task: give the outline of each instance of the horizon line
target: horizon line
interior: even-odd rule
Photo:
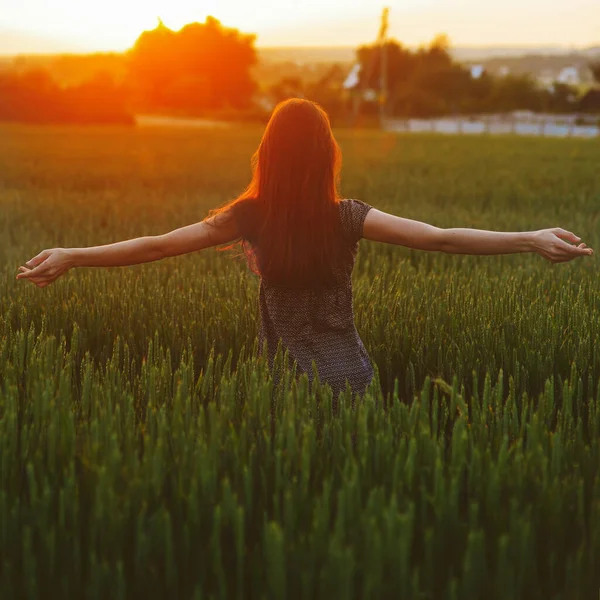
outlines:
[[[549,49],[582,51],[600,49],[600,41],[595,43],[582,45],[558,43],[548,44],[541,44],[509,43],[482,45],[460,44],[454,45],[450,43],[449,50],[538,50]],[[74,55],[123,54],[132,49],[133,45],[128,48],[120,50],[108,50],[104,49],[90,50],[27,51],[7,52],[0,52],[0,58],[16,58],[22,56],[55,56]],[[354,50],[360,46],[374,43],[367,41],[356,45],[350,44],[346,45],[314,44],[301,45],[297,44],[290,45],[272,44],[256,44],[255,49],[261,50]],[[391,36],[388,41],[395,41],[408,48],[418,48],[429,44],[406,44]]]

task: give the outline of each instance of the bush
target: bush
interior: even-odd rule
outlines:
[[[0,75],[0,120],[30,123],[124,124],[134,125],[133,115],[126,108],[124,87],[116,85],[107,74],[98,74],[92,79],[79,85],[63,88],[59,87],[45,70],[33,70],[22,74],[8,73]]]

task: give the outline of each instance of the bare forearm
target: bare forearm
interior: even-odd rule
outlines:
[[[534,232],[501,232],[462,228],[451,228],[443,230],[440,250],[447,253],[459,254],[486,255],[508,254],[535,251],[534,242]]]
[[[145,236],[137,238],[106,245],[83,248],[69,248],[68,251],[73,267],[96,267],[127,266],[154,261],[166,257],[157,236]]]

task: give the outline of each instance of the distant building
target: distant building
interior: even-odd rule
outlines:
[[[569,85],[577,85],[581,83],[581,80],[578,69],[575,67],[571,66],[562,69],[557,79],[558,82]]]
[[[472,79],[478,79],[482,77],[486,72],[486,70],[484,66],[480,64],[475,64],[477,65],[472,65],[470,69],[470,74]]]
[[[378,90],[370,88],[360,90],[360,78],[361,66],[359,62],[352,67],[342,85],[343,89],[350,92],[350,96],[354,98],[355,103],[360,101],[375,102],[378,97]]]
[[[345,80],[343,84],[343,88],[349,90],[353,89],[357,87],[360,81],[360,75],[361,67],[360,63],[356,63],[352,68]]]

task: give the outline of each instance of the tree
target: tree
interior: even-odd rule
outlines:
[[[343,119],[347,112],[347,108],[344,94],[343,85],[346,78],[345,70],[338,64],[334,64],[316,81],[306,86],[306,97],[319,103],[327,112],[331,120],[332,124],[336,125]]]
[[[563,113],[572,111],[576,106],[578,92],[576,87],[563,83],[555,82],[551,87],[548,94],[547,105],[545,108],[557,113]]]
[[[284,76],[276,83],[269,87],[268,92],[273,102],[278,103],[290,98],[305,97],[304,89],[305,85],[299,76]]]
[[[386,42],[387,60],[387,79],[391,92],[388,99],[388,107],[392,114],[405,117],[410,116],[429,117],[443,114],[463,112],[472,106],[471,96],[480,98],[490,93],[489,80],[477,81],[471,78],[470,71],[454,61],[449,52],[449,39],[444,35],[439,35],[429,45],[421,47],[414,52],[403,47],[399,42],[393,40]],[[358,59],[361,65],[361,87],[378,89],[381,66],[381,48],[377,45],[360,47],[357,52]]]
[[[516,110],[523,110],[540,111],[543,107],[543,94],[537,87],[536,82],[528,75],[507,75],[506,77],[496,78],[492,89],[489,103],[492,110],[502,112],[508,112]]]
[[[600,60],[593,62],[589,63],[589,68],[592,73],[593,76],[595,81],[599,84],[600,84]]]
[[[391,87],[401,82],[405,82],[409,80],[416,65],[416,59],[414,54],[395,40],[390,40],[385,43],[387,70],[387,79]],[[370,88],[375,89],[379,89],[381,68],[381,47],[377,44],[372,45],[365,45],[358,48],[357,53],[357,60],[361,66],[359,87],[365,89]]]
[[[138,37],[128,56],[129,61],[128,69],[132,77],[132,81],[136,94],[136,102],[138,97],[145,106],[162,106],[166,104],[165,100],[166,90],[171,83],[174,76],[173,68],[176,59],[173,55],[176,34],[160,21],[154,30],[145,31]]]
[[[93,78],[76,86],[60,87],[45,70],[33,70],[22,73],[12,72],[0,75],[0,119],[5,120],[35,123],[86,123],[105,124],[110,123],[133,124],[134,120],[126,106],[126,97],[122,86],[115,84],[111,76],[107,74],[99,73]]]
[[[99,72],[91,79],[78,85],[63,90],[66,121],[84,124],[109,124],[107,123],[130,125],[134,124],[133,116],[129,113],[126,107],[126,96],[123,86],[115,83],[111,75],[105,72]]]
[[[578,109],[583,112],[596,113],[600,114],[600,89],[591,89],[580,99]]]
[[[231,107],[238,109],[247,108],[257,87],[249,71],[257,60],[254,46],[255,36],[240,33],[237,29],[225,28],[218,20],[208,16],[205,23],[190,23],[176,33],[160,22],[156,28],[142,33],[129,53],[129,71],[136,90],[136,103],[146,109],[176,109],[192,113]]]

